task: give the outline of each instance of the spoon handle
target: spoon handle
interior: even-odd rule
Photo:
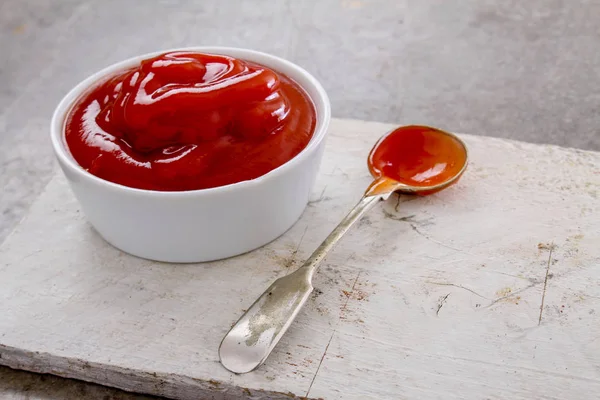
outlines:
[[[371,196],[364,196],[319,246],[305,262],[300,269],[305,273],[309,282],[311,282],[313,276],[320,264],[327,254],[360,217],[366,213],[371,207],[386,196],[382,195],[375,195]]]
[[[234,373],[246,373],[253,370],[263,363],[294,320],[313,290],[311,279],[320,263],[337,242],[362,215],[381,199],[386,198],[385,194],[384,195],[364,196],[361,200],[332,232],[301,267],[292,273],[277,279],[249,308],[232,327],[223,339],[219,348],[219,357],[223,366]]]

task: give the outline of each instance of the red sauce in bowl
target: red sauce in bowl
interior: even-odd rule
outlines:
[[[299,85],[281,73],[257,64],[226,56],[188,52],[173,52],[143,61],[139,66],[114,74],[91,88],[78,99],[67,115],[65,126],[65,137],[68,148],[77,162],[90,173],[105,180],[135,188],[163,191],[181,191],[211,188],[257,178],[289,161],[304,149],[312,137],[316,123],[316,113],[312,101]]]

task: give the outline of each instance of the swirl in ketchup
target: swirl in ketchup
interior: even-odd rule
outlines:
[[[76,101],[66,119],[65,136],[68,147],[75,160],[87,171],[105,180],[135,188],[163,191],[181,191],[211,188],[257,178],[280,166],[294,157],[308,144],[316,125],[316,113],[312,101],[299,85],[284,75],[260,65],[226,56],[188,52],[172,52],[144,61],[137,67],[117,73],[92,88]]]

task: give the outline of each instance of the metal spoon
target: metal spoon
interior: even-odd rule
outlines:
[[[380,139],[370,152],[368,160],[369,170],[375,178],[358,203],[305,262],[301,267],[294,272],[275,281],[254,303],[242,316],[224,337],[219,348],[219,354],[222,365],[232,372],[240,374],[252,371],[263,363],[292,323],[313,290],[312,279],[321,261],[340,239],[361,216],[379,201],[387,199],[393,192],[416,194],[430,194],[441,190],[456,182],[467,168],[467,148],[462,140],[450,133],[423,126],[408,126],[396,129]],[[446,169],[446,175],[435,174],[443,163]],[[420,155],[415,153],[421,151]]]

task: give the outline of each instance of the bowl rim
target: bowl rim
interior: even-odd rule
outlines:
[[[316,151],[321,143],[325,138],[331,118],[331,105],[326,91],[316,78],[303,68],[298,65],[280,57],[264,52],[246,48],[215,46],[193,46],[191,47],[179,47],[150,52],[119,61],[97,71],[78,83],[59,102],[52,115],[50,133],[52,145],[55,154],[62,166],[67,168],[81,178],[110,190],[123,192],[134,195],[146,195],[164,197],[179,197],[217,194],[234,190],[240,190],[262,184],[265,181],[280,176]],[[317,119],[314,132],[307,146],[294,157],[278,167],[256,178],[217,187],[183,191],[163,191],[134,188],[109,181],[98,177],[83,169],[72,156],[66,144],[64,137],[64,126],[67,115],[74,103],[84,91],[110,74],[119,70],[135,65],[145,59],[169,52],[187,52],[185,51],[203,52],[241,58],[248,56],[261,59],[258,63],[262,64],[279,72],[279,68],[283,66],[288,70],[287,75],[305,90],[315,107]],[[305,85],[297,81],[297,76],[301,76],[312,86],[317,98],[309,93]]]

